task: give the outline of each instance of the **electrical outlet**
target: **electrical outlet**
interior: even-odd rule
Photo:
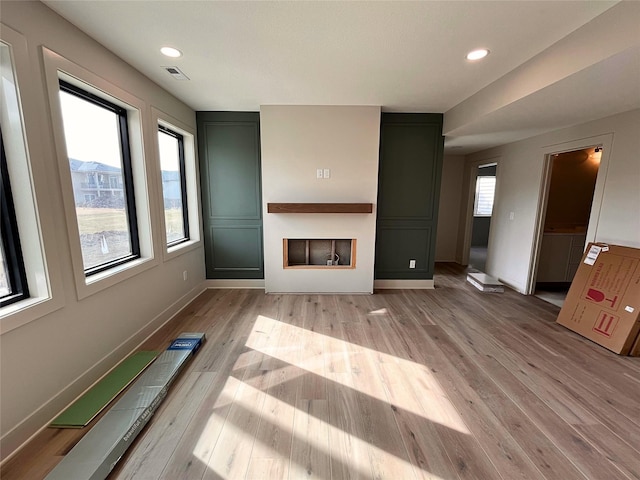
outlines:
[[[330,178],[330,169],[328,168],[324,168],[324,178],[326,179]]]
[[[185,269],[185,271],[183,271],[183,280],[186,281],[188,277],[188,273]]]
[[[416,261],[415,259],[411,259],[409,263],[409,268],[411,269],[415,269],[416,267]]]
[[[510,212],[509,215],[509,220],[514,220],[515,216],[515,212]]]
[[[316,173],[316,178],[318,179],[322,179],[323,177],[323,169],[321,168],[317,168]]]

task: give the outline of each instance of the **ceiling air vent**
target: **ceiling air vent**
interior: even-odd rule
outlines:
[[[189,80],[189,79],[178,67],[174,66],[167,66],[163,67],[174,79],[179,80]]]

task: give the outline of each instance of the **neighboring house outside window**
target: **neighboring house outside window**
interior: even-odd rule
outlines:
[[[122,208],[123,186],[121,169],[97,162],[86,162],[74,159],[70,159],[70,167],[71,171],[75,202],[77,206],[106,206],[110,203],[118,204],[118,208]]]
[[[60,80],[60,98],[69,165],[85,275],[89,276],[139,258],[140,252],[131,160],[129,145],[127,111],[114,103],[74,85]]]
[[[189,232],[186,177],[185,167],[184,136],[164,126],[159,126],[158,133],[159,157],[160,161],[165,219],[166,243],[170,247],[189,240]]]

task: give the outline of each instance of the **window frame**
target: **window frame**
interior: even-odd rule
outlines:
[[[497,183],[496,175],[478,175],[476,178],[475,192],[473,210],[473,217],[482,217],[487,218],[492,216],[495,203],[495,195]],[[481,179],[485,178],[493,178],[494,180],[493,197],[491,205],[491,213],[488,214],[484,213],[478,213],[480,187]]]
[[[33,95],[21,95],[30,91],[34,81],[27,42],[25,36],[0,21],[0,77],[2,81],[0,91],[0,113],[6,162],[11,183],[14,187],[12,194],[18,231],[20,239],[29,297],[0,308],[0,336],[21,327],[65,306],[65,299],[57,234],[58,226],[50,213],[54,202],[50,193],[50,181],[47,176],[53,158],[51,150],[42,142],[40,123],[43,107]]]
[[[26,271],[19,233],[10,181],[2,131],[0,129],[0,176],[2,181],[0,194],[1,240],[5,256],[10,293],[0,298],[0,308],[20,301],[29,298],[29,292]]]
[[[167,248],[171,248],[181,244],[187,242],[191,239],[189,227],[189,213],[187,189],[185,152],[184,137],[185,136],[162,124],[158,124],[158,131],[176,138],[178,142],[178,156],[181,196],[183,215],[183,225],[184,237],[171,242],[167,241],[166,223],[165,226],[165,243]],[[161,187],[163,199],[162,205],[163,209],[163,214],[165,213],[164,202],[164,190],[161,177]],[[162,172],[161,165],[159,170]],[[166,222],[166,213],[165,220]],[[159,161],[159,153],[158,158]]]
[[[126,109],[115,104],[76,85],[60,79],[59,84],[59,91],[67,93],[114,113],[117,117],[122,168],[123,186],[125,197],[125,202],[130,239],[131,254],[88,268],[84,268],[85,275],[88,277],[140,258],[140,249],[133,177],[129,138],[128,118]]]
[[[189,224],[189,240],[168,248],[166,242],[166,230],[164,214],[158,216],[160,223],[160,231],[163,235],[155,235],[154,240],[157,250],[162,253],[162,262],[170,261],[182,255],[193,251],[202,248],[203,238],[201,215],[200,179],[196,147],[196,127],[181,120],[151,105],[151,115],[155,138],[152,145],[155,150],[155,161],[149,163],[155,170],[154,176],[161,182],[161,174],[157,134],[157,126],[162,125],[184,136],[185,169],[186,191],[187,197]],[[160,187],[156,191],[157,202],[159,206],[163,204],[163,194]]]
[[[145,101],[101,76],[94,73],[66,58],[45,46],[41,46],[49,110],[51,117],[51,125],[55,148],[55,155],[66,224],[66,230],[73,277],[78,301],[103,291],[156,266],[160,263],[160,258],[153,252],[160,251],[154,234],[159,228],[157,216],[151,213],[155,210],[155,185],[149,185],[148,181],[155,173],[150,162],[145,161],[145,150],[153,147],[143,133],[146,123],[146,117],[150,107]],[[140,257],[90,276],[85,274],[76,213],[73,189],[62,119],[59,82],[61,79],[102,97],[127,110],[131,160],[133,172],[134,192],[137,216],[137,224],[140,249]]]

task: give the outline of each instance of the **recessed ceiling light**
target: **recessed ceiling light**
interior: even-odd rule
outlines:
[[[179,50],[175,48],[171,47],[162,47],[160,50],[163,55],[174,58],[181,57],[183,53]]]
[[[478,60],[483,58],[487,56],[489,54],[489,50],[485,49],[477,49],[470,52],[466,55],[466,59],[472,61]]]

